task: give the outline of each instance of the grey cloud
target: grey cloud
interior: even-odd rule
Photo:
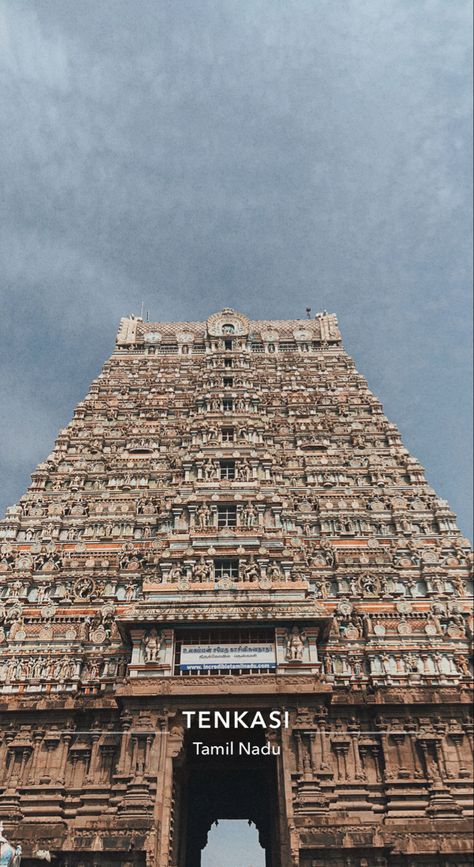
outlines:
[[[1,351],[6,405],[3,506],[19,497],[36,462],[42,459],[110,351],[119,318],[144,304],[153,319],[201,318],[227,303],[255,317],[303,316],[306,305],[334,310],[339,316],[347,348],[403,434],[405,442],[426,467],[431,484],[452,504],[466,533],[470,525],[470,325],[470,4],[461,0],[383,0],[289,0],[105,1],[43,0],[40,4],[5,2],[1,8],[1,173],[7,206],[0,252],[3,266]]]

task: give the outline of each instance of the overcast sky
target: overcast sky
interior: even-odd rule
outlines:
[[[4,3],[1,17],[2,135],[0,161],[6,204],[2,232],[2,301],[3,506],[15,501],[25,488],[32,468],[43,458],[110,351],[120,316],[144,307],[153,319],[201,318],[228,304],[254,317],[304,317],[305,306],[337,312],[349,351],[403,434],[405,443],[426,467],[429,481],[452,504],[466,533],[469,525],[470,323],[470,3],[465,0],[311,0],[185,0],[44,1]]]
[[[112,348],[119,317],[144,308],[155,319],[200,319],[228,304],[255,318],[294,318],[326,308],[338,315],[347,347],[411,450],[426,467],[428,480],[458,513],[461,529],[469,534],[471,461],[470,304],[470,0],[111,0],[13,2],[1,4],[1,69],[2,281],[2,508],[16,500],[27,487],[30,472],[45,456]],[[236,867],[221,854],[218,865]]]

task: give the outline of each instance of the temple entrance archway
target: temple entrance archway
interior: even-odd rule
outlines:
[[[202,853],[208,843],[208,835],[216,820],[244,820],[253,824],[257,830],[259,843],[264,853],[261,863],[268,867],[281,867],[281,826],[277,756],[249,755],[241,752],[239,742],[260,748],[266,743],[264,731],[260,730],[240,731],[230,730],[205,732],[191,729],[186,735],[184,749],[175,764],[174,785],[176,812],[177,846],[177,867],[203,867]],[[206,747],[222,747],[223,752],[207,754]],[[248,865],[236,862],[235,867],[248,867]],[[197,749],[196,741],[202,745]]]

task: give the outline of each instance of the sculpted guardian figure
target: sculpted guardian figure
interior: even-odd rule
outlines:
[[[144,650],[144,657],[145,663],[152,663],[158,661],[162,643],[161,636],[154,627],[145,635],[143,640]]]
[[[286,655],[287,661],[302,661],[306,639],[306,632],[295,625],[287,632],[286,647],[287,645]]]

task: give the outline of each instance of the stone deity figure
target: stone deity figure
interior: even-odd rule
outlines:
[[[319,581],[318,588],[318,596],[323,599],[325,599],[329,597],[331,591],[331,587],[330,582],[324,578]]]
[[[320,543],[320,550],[325,561],[327,565],[332,566],[336,564],[336,558],[334,550],[330,542],[323,540]]]
[[[441,578],[437,576],[433,576],[431,579],[431,587],[434,592],[438,595],[445,595],[445,589],[444,582]]]
[[[411,673],[418,673],[419,668],[418,667],[418,661],[416,656],[412,653],[408,653],[405,657],[405,668],[406,672]]]
[[[199,529],[206,529],[210,527],[211,521],[211,513],[209,507],[204,503],[197,509],[197,521]]]
[[[172,567],[168,575],[168,582],[173,583],[180,581],[183,576],[183,571],[180,565],[176,565]]]
[[[24,628],[24,624],[23,617],[19,611],[15,611],[11,619],[12,621],[9,633],[9,639],[12,640],[15,638],[16,634]]]
[[[447,629],[451,627],[457,627],[457,628],[463,637],[466,633],[466,627],[463,615],[460,612],[453,609],[449,618]]]
[[[252,481],[252,467],[249,461],[241,461],[238,470],[238,474],[240,478],[244,481]]]
[[[133,583],[130,582],[126,585],[125,590],[125,594],[124,598],[126,602],[131,602],[135,597],[135,587]]]
[[[204,474],[204,478],[206,481],[210,480],[214,480],[218,478],[219,465],[216,461],[212,461],[209,459],[205,461],[203,468]]]
[[[441,622],[441,617],[444,612],[442,606],[434,603],[432,607],[432,611],[428,615],[428,621],[433,625],[435,629],[437,634],[443,634],[443,630]]]
[[[469,664],[467,658],[460,654],[454,656],[454,663],[457,670],[459,674],[466,677],[470,677],[471,675]]]
[[[251,556],[249,561],[243,568],[243,580],[249,582],[258,581],[260,577],[260,571],[259,567],[255,561],[253,556]]]
[[[273,581],[277,581],[282,579],[282,573],[280,568],[275,562],[269,565],[266,571],[267,578]]]
[[[295,625],[287,632],[286,643],[286,658],[290,661],[302,661],[306,639],[306,632]]]
[[[458,596],[466,596],[464,582],[461,576],[456,575],[451,577],[450,578],[451,583],[455,591]]]
[[[194,581],[199,582],[204,582],[212,580],[212,568],[210,563],[206,563],[206,562],[202,556],[199,561],[193,565],[192,570],[192,577]]]
[[[248,503],[242,511],[242,525],[247,528],[252,528],[256,525],[257,521],[257,511],[253,505],[254,504]]]
[[[143,640],[144,650],[144,657],[145,663],[157,662],[159,657],[162,643],[161,637],[155,628],[152,628],[145,636]]]
[[[24,582],[20,581],[21,580],[17,580],[11,583],[10,590],[10,598],[20,598],[24,593]]]

